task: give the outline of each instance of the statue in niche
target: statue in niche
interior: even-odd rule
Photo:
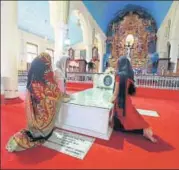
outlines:
[[[74,51],[71,47],[68,51],[70,59],[74,60],[75,59],[74,55]]]
[[[93,47],[92,50],[92,59],[94,60],[98,60],[98,48],[97,47]]]
[[[97,73],[99,70],[99,59],[98,48],[97,47],[93,47],[92,50],[92,58],[91,62],[92,62],[94,67],[93,68],[93,72]]]

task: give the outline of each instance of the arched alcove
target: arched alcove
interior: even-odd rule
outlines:
[[[126,55],[126,39],[129,34],[131,34],[134,38],[134,43],[131,49],[131,60],[133,67],[140,68],[146,67],[145,66],[147,61],[148,55],[149,54],[154,53],[156,50],[156,41],[157,39],[156,34],[157,28],[156,23],[152,16],[143,8],[139,6],[128,5],[128,6],[118,13],[118,14],[110,23],[108,27],[107,36],[108,37],[107,42],[107,47],[108,53],[111,53],[112,57],[111,61],[112,67],[115,67],[115,65],[119,57],[123,55]]]
[[[75,39],[79,39],[80,37],[80,40],[81,41],[76,41],[75,43],[71,43],[71,44],[70,48],[71,47],[77,50],[75,54],[79,56],[80,58],[81,54],[83,57],[81,58],[87,59],[88,57],[88,51],[87,53],[88,49],[87,46],[89,43],[89,42],[91,39],[89,32],[89,29],[88,22],[84,15],[80,10],[81,9],[76,8],[72,8],[70,14],[70,18],[72,15],[74,19],[75,17],[75,22],[73,20],[73,25],[76,24],[76,28],[77,26],[79,31],[80,28],[80,36],[79,38],[79,34],[76,31],[72,30],[71,29],[71,37],[78,37]],[[71,26],[71,28],[72,29],[72,27],[75,27],[73,26]],[[70,33],[70,29],[69,27],[69,31]]]
[[[80,72],[85,72],[86,70],[86,64],[87,64],[85,60],[86,60],[87,56],[86,44],[88,44],[88,26],[85,18],[80,9],[73,7],[72,9],[71,7],[69,21],[71,20],[71,27],[68,28],[71,33],[71,36],[69,32],[69,39],[70,38],[74,37],[76,41],[72,40],[71,40],[72,42],[69,47],[73,50],[73,57],[71,57],[71,61],[70,59],[68,63],[68,68],[72,67],[73,68],[68,70],[71,72],[71,71]],[[75,26],[77,30],[78,28],[78,33],[74,28]],[[80,32],[80,38],[79,35],[79,30]],[[70,29],[71,28],[71,31]],[[69,52],[70,54],[70,51]]]

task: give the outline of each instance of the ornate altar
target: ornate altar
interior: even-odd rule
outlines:
[[[75,52],[71,47],[68,51],[68,54],[71,60],[72,58],[72,61],[75,57]]]
[[[134,42],[131,48],[131,52],[130,54],[131,58],[131,62],[134,68],[144,68],[148,59],[148,54],[156,51],[156,39],[157,41],[156,32],[156,24],[154,20],[143,8],[130,5],[132,6],[127,6],[124,10],[120,11],[116,18],[111,22],[108,28],[107,37],[108,35],[107,42],[107,49],[109,49],[112,57],[109,59],[112,67],[115,67],[117,61],[120,56],[126,55],[126,39],[128,35],[132,35],[134,38]]]

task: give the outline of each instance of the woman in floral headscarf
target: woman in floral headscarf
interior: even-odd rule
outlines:
[[[42,53],[32,61],[31,67],[28,73],[27,91],[26,98],[26,103],[27,125],[27,129],[24,129],[17,133],[9,139],[6,148],[9,152],[20,151],[35,147],[42,144],[51,136],[53,132],[56,115],[58,113],[63,96],[59,89],[57,84],[54,79],[51,62],[51,57],[46,53]]]

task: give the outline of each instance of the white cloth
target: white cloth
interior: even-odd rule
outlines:
[[[63,58],[62,56],[58,62],[57,60],[56,67],[58,69],[58,73],[60,77],[64,77],[62,78],[64,79],[68,78],[66,76],[66,70],[67,60],[70,58],[66,56],[63,56]]]

